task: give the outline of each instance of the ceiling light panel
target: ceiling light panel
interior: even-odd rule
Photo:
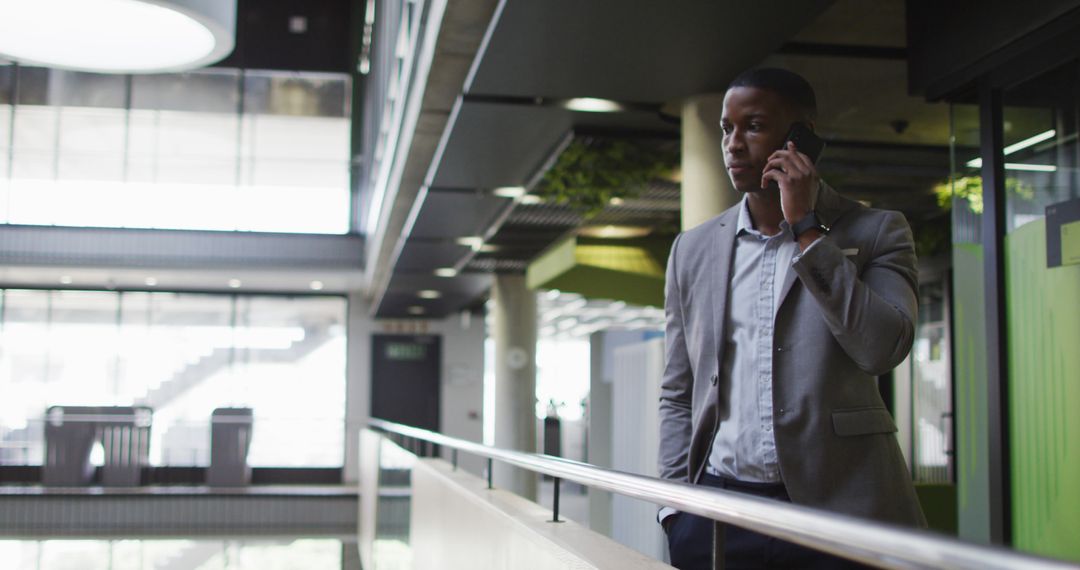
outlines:
[[[205,1],[190,0],[0,0],[0,55],[22,63],[57,68],[106,73],[152,73],[187,70],[206,66],[221,60],[233,50],[235,44],[236,0]]]
[[[526,188],[519,186],[509,186],[496,188],[491,192],[496,196],[506,198],[518,198],[524,196],[526,193]]]
[[[565,108],[573,111],[588,112],[598,112],[603,113],[618,112],[624,110],[623,106],[617,102],[612,100],[595,98],[584,97],[582,98],[573,98],[566,101]]]

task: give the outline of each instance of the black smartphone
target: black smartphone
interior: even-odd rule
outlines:
[[[815,165],[825,147],[825,142],[812,131],[806,123],[798,122],[792,124],[787,136],[782,146],[779,150],[786,149],[788,142],[794,142],[797,151],[808,156]],[[779,185],[771,179],[766,186],[772,190],[779,190]]]
[[[788,142],[793,142],[798,152],[807,155],[815,165],[825,147],[825,142],[812,131],[807,124],[801,122],[797,122],[792,124],[784,144],[785,149]]]

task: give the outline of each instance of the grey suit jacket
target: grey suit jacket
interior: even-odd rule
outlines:
[[[815,210],[818,218],[833,230],[792,265],[783,284],[774,325],[773,401],[775,443],[782,477],[793,503],[899,524],[926,526],[909,473],[895,436],[896,427],[878,392],[875,377],[895,368],[906,356],[912,346],[917,305],[917,279],[913,241],[908,224],[900,213],[867,208],[842,197],[823,183]],[[676,237],[668,263],[666,287],[666,365],[661,387],[659,472],[663,478],[697,483],[703,473],[720,420],[718,376],[724,358],[725,316],[738,206]]]

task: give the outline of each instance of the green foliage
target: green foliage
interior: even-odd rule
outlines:
[[[916,254],[920,259],[931,258],[949,251],[951,244],[951,229],[950,216],[941,214],[934,218],[927,220],[911,221]]]
[[[600,212],[613,198],[626,198],[636,196],[650,180],[670,175],[678,161],[677,145],[652,143],[628,140],[581,138],[575,138],[559,156],[554,166],[546,173],[538,186],[537,194],[547,201],[568,205],[588,217]]]
[[[939,207],[945,210],[951,209],[954,198],[967,201],[971,211],[976,214],[981,214],[983,210],[983,191],[981,177],[976,176],[962,177],[940,183],[935,186],[934,190]],[[1021,181],[1017,178],[1007,177],[1005,186],[1007,194],[1012,194],[1026,200],[1032,200],[1034,196],[1034,187]]]

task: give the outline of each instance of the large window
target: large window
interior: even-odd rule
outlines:
[[[298,233],[346,233],[349,229],[350,195],[349,183],[350,81],[348,75],[212,69],[179,74],[125,76],[0,65],[0,223],[45,225],[293,232]]]
[[[151,465],[207,465],[209,461],[210,419],[214,409],[224,407],[252,407],[254,422],[249,464],[263,466],[341,466],[343,461],[346,300],[338,297],[270,297],[164,293],[18,290],[0,290],[0,442],[0,464],[41,464],[43,459],[45,410],[50,406],[148,406],[153,409],[150,455]]]

